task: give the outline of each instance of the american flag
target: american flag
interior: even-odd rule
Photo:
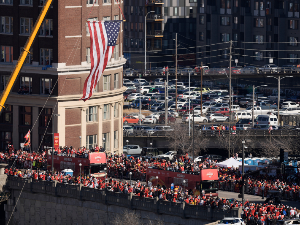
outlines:
[[[115,21],[88,21],[88,25],[90,34],[90,49],[91,69],[90,73],[85,82],[83,90],[83,96],[81,99],[85,101],[91,97],[94,90],[101,76],[112,56],[118,36],[120,27],[121,20]]]

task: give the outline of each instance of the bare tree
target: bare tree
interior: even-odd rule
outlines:
[[[169,147],[175,151],[181,150],[185,153],[190,151],[192,147],[191,144],[191,139],[189,136],[188,131],[188,127],[177,123],[172,126],[173,131],[168,132],[167,136],[169,141]]]
[[[198,155],[204,155],[204,154],[207,150],[207,148],[209,144],[209,139],[202,135],[201,134],[200,132],[195,130],[194,145],[195,156]]]
[[[111,222],[110,224],[115,225],[138,225],[142,224],[142,222],[140,218],[135,212],[135,211],[126,210],[121,214],[114,214],[114,218]]]
[[[274,137],[270,137],[272,138],[267,138],[260,141],[261,150],[261,154],[264,156],[271,157],[277,157],[279,155],[280,149],[280,145],[279,145]]]

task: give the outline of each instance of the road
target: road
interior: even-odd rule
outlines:
[[[219,190],[218,193],[220,198],[228,198],[226,199],[234,198],[240,201],[242,201],[242,199],[237,197],[239,193],[234,192],[222,191]],[[251,195],[245,194],[245,201],[249,200],[249,202],[254,203],[264,203],[265,199],[262,199],[262,197],[254,195]],[[294,207],[300,208],[300,202],[292,201],[282,200],[282,204]]]

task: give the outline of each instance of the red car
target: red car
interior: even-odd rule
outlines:
[[[229,108],[219,108],[218,110],[213,113],[220,113],[224,115],[227,114],[225,115],[229,114]]]
[[[176,122],[176,118],[169,114],[168,117],[168,123],[175,123]],[[161,116],[160,114],[159,120],[160,125],[161,124],[165,123],[165,115],[163,114]]]
[[[123,117],[123,124],[134,123],[138,123],[139,121],[139,119],[132,116],[127,116]]]

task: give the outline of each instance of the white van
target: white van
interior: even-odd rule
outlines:
[[[294,108],[299,107],[299,104],[296,103],[291,101],[285,101],[287,102],[283,102],[281,107],[284,108]]]
[[[278,126],[278,121],[277,116],[273,114],[268,114],[270,115],[258,115],[256,119],[257,120],[257,124],[266,124],[272,126]]]

